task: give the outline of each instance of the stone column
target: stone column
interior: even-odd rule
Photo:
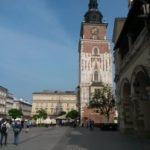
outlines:
[[[150,100],[150,86],[148,86],[144,89],[146,89],[148,97],[148,100]]]
[[[144,115],[141,109],[141,103],[142,105],[141,97],[137,95],[133,95],[135,96],[132,96],[132,100],[134,105],[133,115],[133,119],[134,123],[133,121],[134,127],[135,134],[136,132],[137,134],[144,130],[144,125],[145,127],[144,122]]]

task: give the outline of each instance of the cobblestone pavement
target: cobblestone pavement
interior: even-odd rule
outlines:
[[[98,129],[94,129],[94,131],[91,131],[85,128],[75,128],[75,129],[70,131],[66,137],[65,140],[63,139],[59,142],[60,144],[55,147],[57,148],[53,150],[150,150],[150,140],[146,139],[145,139],[131,135],[124,135],[117,131],[101,131]],[[61,144],[61,148],[60,146]]]
[[[89,130],[85,128],[81,128],[61,127],[52,127],[48,128],[38,127],[39,128],[34,127],[36,128],[31,128],[29,132],[27,133],[23,131],[22,132],[20,136],[20,141],[18,146],[13,145],[13,133],[14,132],[10,131],[8,137],[8,142],[7,146],[4,146],[0,147],[0,150],[53,150],[150,150],[150,140],[141,138],[131,135],[124,135],[116,131],[101,131],[97,128],[92,131]]]

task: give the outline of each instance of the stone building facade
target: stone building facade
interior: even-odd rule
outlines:
[[[115,67],[116,96],[118,104],[120,130],[123,132],[131,132],[139,134],[150,135],[150,104],[150,0],[134,0],[130,6],[128,14],[123,26],[121,30],[118,25],[119,21],[118,18],[115,23],[113,39],[115,45],[114,49],[115,63],[116,69]],[[120,34],[118,35],[118,31]]]
[[[12,94],[8,92],[7,94],[6,103],[6,107],[5,105],[6,109],[6,118],[10,118],[9,113],[8,115],[9,110],[13,108],[14,102],[14,98]]]
[[[1,86],[0,87],[0,118],[6,117],[6,103],[8,91],[7,89]]]
[[[32,115],[36,114],[37,110],[43,109],[46,110],[47,113],[49,117],[54,118],[62,112],[65,111],[66,113],[72,110],[77,110],[77,97],[76,92],[72,91],[53,91],[55,92],[49,91],[44,91],[42,92],[34,92],[32,95],[33,99],[32,100],[32,111],[31,115],[34,116]]]
[[[78,52],[79,50],[79,90],[78,95],[79,93],[79,99],[80,111],[81,121],[84,116],[85,111],[84,110],[88,105],[91,98],[92,93],[97,89],[101,87],[102,83],[111,85],[112,87],[112,58],[110,50],[110,43],[108,39],[107,41],[106,35],[107,25],[108,24],[103,22],[103,17],[101,13],[98,9],[98,5],[97,0],[89,0],[89,8],[87,12],[85,13],[83,22],[81,23],[81,27],[79,45]]]
[[[14,108],[22,110],[23,116],[21,116],[25,119],[29,119],[31,115],[32,105],[32,104],[22,99],[14,99],[13,109]]]

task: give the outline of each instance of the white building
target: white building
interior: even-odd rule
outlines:
[[[14,102],[14,98],[12,94],[10,93],[7,94],[6,103],[6,107],[5,105],[6,109],[6,118],[9,118],[8,111],[13,108]]]
[[[0,87],[0,118],[6,117],[6,103],[8,91],[7,89],[1,86]]]

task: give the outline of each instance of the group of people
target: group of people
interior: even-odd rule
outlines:
[[[90,129],[91,130],[95,129],[94,128],[94,120],[90,119],[85,120],[82,124],[82,127],[85,127]]]
[[[6,119],[2,119],[0,122],[0,143],[1,147],[3,145],[7,145],[7,141],[9,128],[13,127],[11,128],[13,128],[14,138],[14,144],[17,145],[18,145],[20,132],[21,132],[22,128],[20,120],[17,120],[12,123],[11,123],[7,120]]]

